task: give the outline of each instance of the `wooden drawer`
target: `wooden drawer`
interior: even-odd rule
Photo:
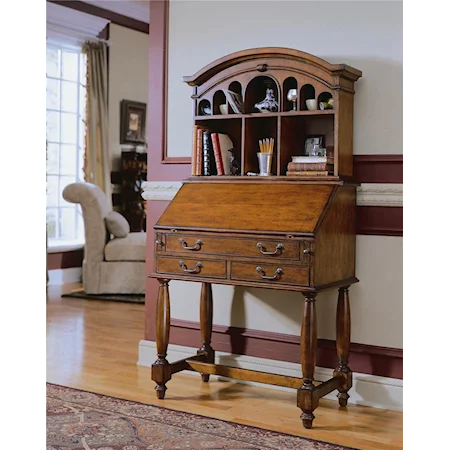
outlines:
[[[271,239],[220,237],[199,235],[179,234],[166,234],[166,242],[165,240],[166,251],[173,252],[184,252],[194,254],[212,254],[236,256],[255,257],[260,258],[264,256],[277,259],[286,259],[299,260],[301,243],[300,241]],[[308,241],[307,245],[310,245]]]
[[[297,266],[290,266],[283,264],[246,263],[236,262],[231,262],[231,279],[236,280],[261,282],[283,284],[291,284],[309,286],[309,268]]]
[[[218,278],[226,278],[226,262],[218,260],[205,260],[193,258],[175,257],[157,256],[156,267],[157,273],[173,274],[191,276]]]

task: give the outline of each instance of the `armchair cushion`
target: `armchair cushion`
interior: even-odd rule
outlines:
[[[146,254],[146,232],[132,232],[123,238],[114,238],[107,243],[105,247],[105,261],[138,261],[145,262]]]
[[[130,232],[130,226],[128,222],[124,216],[118,212],[114,211],[110,211],[105,218],[106,228],[114,237],[119,238],[125,238]]]

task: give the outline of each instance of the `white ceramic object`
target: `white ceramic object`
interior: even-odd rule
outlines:
[[[306,105],[308,110],[310,111],[317,110],[317,100],[315,99],[310,99],[306,100]]]
[[[227,108],[227,104],[221,104],[219,105],[219,109],[221,113],[221,114],[226,115],[228,113]]]

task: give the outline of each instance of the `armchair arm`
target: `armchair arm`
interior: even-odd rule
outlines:
[[[79,182],[70,184],[64,188],[62,195],[65,200],[71,203],[76,203],[81,205],[85,232],[85,240],[84,259],[90,262],[104,261],[104,248],[109,239],[109,235],[106,229],[104,218],[110,212],[104,192],[97,186],[91,183],[85,182]]]

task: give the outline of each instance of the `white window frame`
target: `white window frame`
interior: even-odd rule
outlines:
[[[48,207],[48,209],[57,209],[57,227],[59,227],[60,218],[62,209],[72,208],[76,210],[75,219],[75,229],[79,231],[76,239],[67,240],[60,238],[48,238],[47,252],[50,253],[74,250],[83,248],[85,242],[84,231],[84,224],[80,205],[76,204],[71,205],[63,204],[66,202],[62,198],[62,189],[59,187],[61,175],[60,171],[61,157],[61,143],[63,145],[61,133],[61,119],[59,125],[60,129],[58,141],[53,141],[47,140],[47,144],[56,144],[60,146],[59,151],[59,165],[58,174],[50,174],[46,177],[58,177],[58,189],[59,193],[57,206]],[[85,145],[80,138],[80,124],[84,122],[85,112],[81,110],[80,99],[80,90],[84,80],[80,79],[81,58],[86,58],[82,54],[82,47],[72,43],[58,42],[53,41],[47,43],[47,48],[53,48],[59,50],[78,54],[77,87],[77,113],[69,112],[77,115],[77,130],[75,143],[77,151],[84,150]],[[62,100],[61,95],[62,84],[61,81],[67,81],[76,82],[72,80],[65,80],[62,76],[62,66],[60,66],[59,76],[57,77],[47,75],[46,79],[52,79],[60,81],[59,102],[59,108],[57,109],[47,107],[46,111],[56,112],[60,114],[68,111],[62,110],[61,104]],[[76,181],[84,181],[84,178],[80,162],[81,158],[76,158],[76,166],[75,171]],[[58,229],[57,236],[61,234]]]

